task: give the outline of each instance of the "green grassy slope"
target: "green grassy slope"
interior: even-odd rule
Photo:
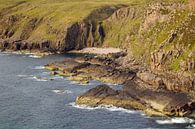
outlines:
[[[148,64],[151,62],[150,55],[153,51],[159,50],[160,46],[168,39],[171,33],[179,28],[182,28],[177,34],[173,41],[169,44],[165,44],[162,49],[166,52],[174,51],[173,46],[182,46],[182,53],[177,57],[172,56],[169,61],[165,62],[171,70],[178,70],[179,68],[180,62],[187,59],[189,54],[190,53],[195,51],[194,32],[192,31],[195,23],[194,16],[190,17],[191,21],[187,21],[187,20],[192,12],[188,7],[187,9],[188,0],[0,0],[0,32],[1,34],[4,30],[8,30],[14,34],[8,38],[15,39],[22,39],[38,43],[44,40],[48,40],[56,43],[58,39],[62,37],[61,35],[65,35],[66,29],[76,22],[80,22],[91,14],[95,10],[107,6],[115,8],[117,4],[118,5],[125,5],[129,7],[134,13],[132,18],[124,18],[126,17],[115,18],[112,16],[106,20],[107,19],[99,19],[96,17],[93,18],[100,20],[103,20],[103,26],[105,30],[106,36],[104,40],[104,46],[118,47],[127,49],[132,52],[135,57],[139,58],[143,58]],[[141,30],[146,19],[146,11],[150,5],[157,3],[163,3],[167,5],[180,4],[187,6],[183,9],[179,9],[175,11],[168,11],[170,9],[160,10],[159,16],[171,15],[172,16],[169,21],[157,22],[152,26],[141,32]],[[121,9],[125,14],[125,9]],[[186,26],[182,23],[186,21]]]
[[[109,5],[126,4],[130,4],[129,0],[114,0],[116,1],[110,0],[92,0],[94,1],[88,0],[35,0],[4,0],[0,0],[0,7],[1,13],[6,17],[10,17],[8,16],[15,15],[24,16],[15,26],[15,30],[16,32],[14,37],[16,38],[20,35],[22,30],[26,24],[28,24],[29,20],[33,18],[41,19],[41,21],[34,31],[31,33],[30,40],[34,40],[45,39],[55,40],[58,36],[54,33],[48,33],[51,27],[53,31],[57,31],[56,33],[61,31],[66,27],[71,24],[82,20],[89,15],[92,11],[93,10],[101,7],[102,6]]]

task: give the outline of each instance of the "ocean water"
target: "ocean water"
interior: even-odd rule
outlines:
[[[90,82],[89,85],[79,85],[78,83],[70,81],[66,78],[58,76],[50,76],[50,72],[44,69],[43,65],[50,62],[63,60],[65,58],[74,58],[74,55],[52,55],[40,58],[29,55],[20,55],[16,54],[0,53],[0,129],[195,129],[195,123],[194,119],[184,118],[172,118],[150,117],[146,116],[143,112],[139,111],[129,110],[112,106],[101,106],[94,108],[83,105],[79,106],[74,103],[77,96],[102,83],[94,80]],[[109,84],[112,88],[120,89],[120,86]]]

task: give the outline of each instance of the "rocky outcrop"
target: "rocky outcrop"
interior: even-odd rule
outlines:
[[[182,79],[184,84],[181,84],[181,81],[173,76],[160,76],[149,71],[140,71],[138,72],[127,69],[121,67],[120,63],[116,62],[119,59],[102,56],[86,56],[78,58],[74,59],[67,59],[61,62],[57,62],[44,66],[48,69],[54,71],[51,73],[55,75],[57,74],[63,76],[68,76],[70,80],[78,81],[83,84],[87,83],[92,79],[98,80],[102,81],[106,83],[110,83],[123,84],[122,90],[115,90],[106,85],[100,85],[77,97],[76,103],[80,105],[86,105],[95,107],[101,105],[111,105],[128,109],[133,109],[142,110],[149,115],[160,116],[180,116],[178,117],[188,116],[192,115],[195,111],[194,103],[195,97],[193,92],[194,90],[194,84],[189,84],[190,80]]]
[[[79,104],[83,104],[91,106],[107,105],[111,105],[128,109],[137,109],[142,110],[149,115],[155,115],[160,116],[158,115],[178,116],[182,117],[184,116],[188,116],[194,112],[195,111],[195,107],[194,102],[192,98],[186,96],[185,94],[169,92],[165,91],[152,91],[147,89],[141,88],[135,83],[131,81],[128,81],[125,85],[122,91],[117,91],[110,88],[109,86],[103,85],[98,86],[88,91],[82,95],[78,97],[77,96],[76,103]]]
[[[109,105],[126,108],[129,109],[140,109],[144,108],[143,104],[139,102],[138,101],[133,99],[128,93],[120,91],[117,91],[110,88],[109,86],[105,85],[101,85],[92,89],[80,96],[76,98],[76,103],[81,105],[85,104],[84,105],[94,106],[95,107],[101,105]]]
[[[114,61],[110,59],[102,57],[97,58],[97,57],[93,59],[88,57],[83,58],[85,59],[81,58],[64,60],[63,62],[57,62],[46,65],[46,67],[47,69],[56,71],[59,75],[66,76],[73,76],[75,81],[80,80],[85,80],[85,82],[87,81],[86,78],[88,78],[88,82],[90,79],[99,80],[107,83],[122,84],[125,82],[125,81],[133,79],[135,77],[135,73],[134,72],[129,70],[117,69],[117,63],[114,63]]]
[[[191,52],[188,56],[188,57],[185,61],[181,62],[180,66],[183,71],[191,71],[195,70],[195,52]]]

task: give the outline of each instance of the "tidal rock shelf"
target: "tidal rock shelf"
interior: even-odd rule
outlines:
[[[93,79],[102,81],[108,83],[122,84],[123,86],[122,90],[115,90],[106,85],[100,85],[96,87],[77,97],[76,102],[79,105],[86,105],[94,107],[101,105],[110,105],[127,109],[143,110],[147,114],[153,116],[176,116],[180,117],[189,116],[194,116],[195,110],[195,98],[193,93],[177,92],[172,91],[163,86],[163,81],[156,75],[152,81],[151,78],[143,78],[144,73],[139,73],[136,71],[131,70],[122,68],[119,62],[117,62],[117,59],[104,56],[86,56],[73,59],[65,59],[64,61],[51,63],[46,65],[45,68],[51,70],[51,74],[71,77],[71,80],[78,81],[85,84]],[[146,82],[142,81],[144,80],[149,80]]]

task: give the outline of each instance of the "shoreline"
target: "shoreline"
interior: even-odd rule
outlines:
[[[117,107],[121,107],[127,109],[133,109],[140,110],[144,111],[147,115],[154,116],[175,116],[179,117],[194,116],[195,110],[195,99],[192,93],[179,92],[175,92],[170,90],[163,86],[162,80],[157,76],[153,77],[156,79],[152,80],[142,81],[145,79],[140,77],[144,75],[138,75],[141,74],[149,74],[150,77],[155,75],[147,73],[139,73],[126,69],[121,68],[119,63],[118,65],[115,58],[106,57],[101,55],[98,55],[94,57],[81,57],[74,59],[66,59],[60,62],[56,62],[49,64],[45,65],[45,68],[52,71],[50,74],[70,77],[74,81],[80,82],[82,84],[86,84],[93,79],[108,83],[123,84],[123,90],[115,90],[106,85],[100,85],[96,87],[77,97],[76,102],[79,105],[85,105],[89,106],[96,107],[100,105],[112,105]],[[150,81],[150,84],[146,83]]]
[[[122,90],[115,90],[111,88],[107,85],[99,85],[83,94],[77,97],[76,102],[79,105],[85,105],[89,106],[96,107],[100,105],[111,105],[122,108],[129,109],[141,110],[150,116],[175,116],[179,117],[194,116],[195,112],[195,96],[191,93],[179,92],[175,92],[170,90],[163,86],[162,80],[158,76],[151,73],[137,71],[133,71],[130,69],[124,69],[118,61],[117,63],[118,58],[124,58],[124,55],[120,55],[119,57],[113,56],[110,54],[105,55],[100,54],[96,54],[96,56],[90,56],[90,54],[86,54],[82,57],[68,58],[63,61],[59,62],[55,62],[45,65],[45,69],[50,70],[52,75],[57,75],[69,77],[69,80],[78,82],[81,84],[88,84],[90,80],[98,80],[107,83],[118,84],[122,84],[123,86]],[[20,51],[19,54],[33,54],[28,51]],[[37,52],[35,54],[36,55],[41,53],[41,57],[46,55],[46,53]],[[151,78],[145,78],[145,75]],[[154,80],[151,80],[152,75],[153,77]],[[11,53],[14,51],[7,51]],[[79,54],[85,54],[80,52]]]
[[[12,50],[6,50],[4,51],[0,51],[0,53],[11,54],[15,54],[22,55],[22,54],[26,55],[30,55],[41,58],[45,56],[51,55],[53,53],[47,52],[41,52],[37,50],[29,51],[31,50],[20,50],[16,51]]]

